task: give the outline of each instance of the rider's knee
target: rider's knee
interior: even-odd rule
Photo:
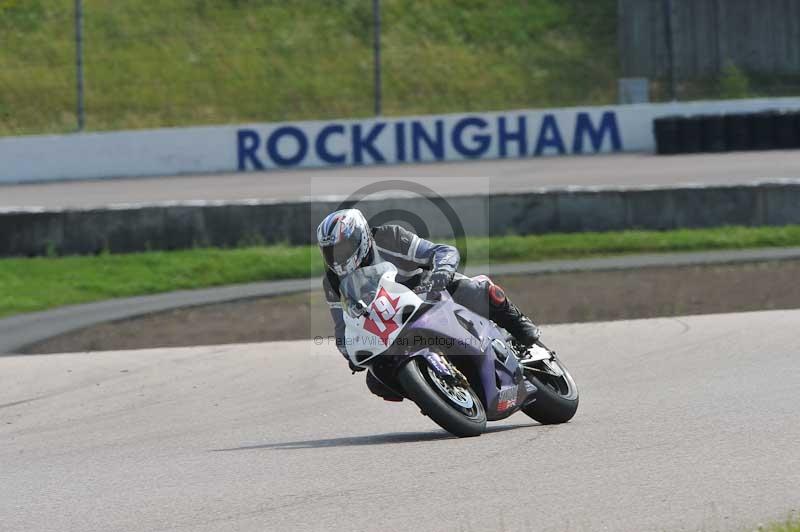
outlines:
[[[493,307],[503,307],[507,301],[505,290],[499,285],[495,283],[492,279],[485,275],[480,275],[471,279],[480,289],[485,296],[489,304]]]
[[[494,307],[501,307],[505,306],[507,302],[507,298],[504,289],[500,286],[490,281],[487,290],[488,299],[490,304]]]

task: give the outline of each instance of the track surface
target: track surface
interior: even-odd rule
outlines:
[[[736,184],[766,179],[800,178],[800,158],[797,151],[757,152],[659,157],[648,154],[635,154],[596,156],[551,157],[520,160],[498,160],[478,162],[363,167],[328,170],[278,171],[221,175],[173,177],[0,186],[0,207],[85,207],[170,201],[207,200],[283,199],[349,194],[353,189],[354,180],[369,181],[382,178],[414,177],[441,193],[479,194],[528,191],[543,187],[615,185],[619,186],[672,185],[687,183],[716,184]],[[441,181],[447,177],[488,179],[461,179],[454,183]]]
[[[800,392],[799,334],[800,311],[771,312],[550,327],[545,333],[572,369],[582,392],[582,407],[571,424],[543,428],[521,414],[491,426],[493,431],[476,439],[452,440],[408,403],[387,404],[367,394],[362,376],[352,377],[333,348],[301,342],[207,348],[0,358],[0,520],[3,530],[75,531],[236,530],[615,530],[742,530],[800,508],[800,424],[796,423]]]

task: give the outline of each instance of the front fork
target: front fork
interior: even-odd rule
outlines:
[[[411,357],[412,360],[418,357],[423,357],[436,374],[450,384],[466,388],[470,386],[468,380],[458,368],[444,356],[437,352],[428,349],[424,349]]]

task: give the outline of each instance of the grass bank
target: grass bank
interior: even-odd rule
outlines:
[[[91,130],[179,126],[238,122],[361,117],[373,114],[373,64],[372,3],[364,0],[168,0],[83,0],[87,128]],[[616,0],[433,0],[422,2],[382,0],[382,55],[384,115],[471,111],[580,104],[608,104],[616,99]],[[0,0],[0,135],[71,131],[75,129],[74,3],[45,0]]]
[[[271,246],[228,250],[210,249],[132,254],[47,258],[0,259],[0,317],[99,300],[221,285],[312,276],[321,274],[322,266],[318,250],[313,246]],[[737,227],[659,232],[643,231],[516,236],[468,239],[466,252],[471,264],[498,263],[615,255],[633,253],[800,246],[800,226],[753,228]]]

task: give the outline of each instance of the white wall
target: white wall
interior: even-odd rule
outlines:
[[[658,116],[757,111],[772,109],[800,109],[800,98],[786,98],[533,110],[365,119],[253,124],[245,125],[0,138],[0,182],[20,182],[246,171],[284,167],[315,167],[529,157],[618,152],[653,152],[655,147],[651,121]]]

